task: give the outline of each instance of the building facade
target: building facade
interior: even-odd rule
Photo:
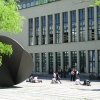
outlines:
[[[51,74],[55,71],[59,70],[60,69],[66,69],[66,71],[69,67],[73,68],[75,67],[81,73],[87,74],[92,73],[99,75],[100,73],[100,7],[96,7],[90,6],[92,2],[89,2],[93,0],[42,0],[44,2],[40,3],[41,0],[33,0],[29,2],[30,1],[26,2],[20,2],[20,6],[19,7],[21,15],[25,16],[25,21],[23,29],[23,32],[18,36],[13,36],[16,40],[20,42],[28,52],[32,55],[33,59],[33,72],[39,74]]]

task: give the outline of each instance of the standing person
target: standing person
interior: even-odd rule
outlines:
[[[56,81],[60,82],[61,85],[61,83],[60,79],[61,79],[57,71],[56,76]]]
[[[76,74],[77,71],[75,67],[73,70],[74,71],[73,80],[74,82],[76,79],[77,72]]]

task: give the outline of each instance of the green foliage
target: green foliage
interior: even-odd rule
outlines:
[[[100,6],[100,0],[93,0],[94,5],[96,6]]]
[[[3,32],[9,32],[15,34],[13,33],[18,33],[22,31],[22,26],[24,17],[20,16],[20,12],[19,14],[17,3],[13,0],[0,0],[0,31]],[[12,46],[4,43],[0,42],[0,65],[2,65],[2,59],[3,55],[11,56],[13,52]]]
[[[10,45],[0,42],[0,65],[2,65],[2,56],[4,55],[11,56],[13,52],[12,45]]]
[[[19,14],[17,3],[13,0],[0,0],[0,31],[7,32],[18,33],[22,31],[22,26],[24,17],[20,16],[20,12]]]

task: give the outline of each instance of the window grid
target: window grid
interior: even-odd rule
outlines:
[[[76,25],[76,10],[72,10],[74,11],[71,11],[71,42],[76,42],[77,40]]]
[[[94,40],[95,40],[94,25],[94,8],[93,7],[89,7],[88,10],[88,40],[91,40],[89,41]]]
[[[64,43],[68,42],[68,13],[67,12],[63,12],[63,41]]]
[[[58,13],[59,14],[55,14],[55,43],[60,43],[60,14]]]
[[[35,72],[39,72],[40,70],[40,57],[39,53],[35,53]]]
[[[85,9],[79,9],[79,41],[85,41]]]

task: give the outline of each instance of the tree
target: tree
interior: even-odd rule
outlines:
[[[100,6],[100,0],[94,0],[94,5],[96,6]]]
[[[16,1],[12,0],[0,0],[0,31],[2,32],[6,32],[15,34],[18,33],[22,31],[22,27],[23,19],[25,19],[21,16],[20,15],[20,14],[18,10],[18,6]],[[2,56],[4,55],[8,55],[8,56],[12,54],[13,53],[12,46],[4,43],[0,42],[0,65],[2,65]]]

